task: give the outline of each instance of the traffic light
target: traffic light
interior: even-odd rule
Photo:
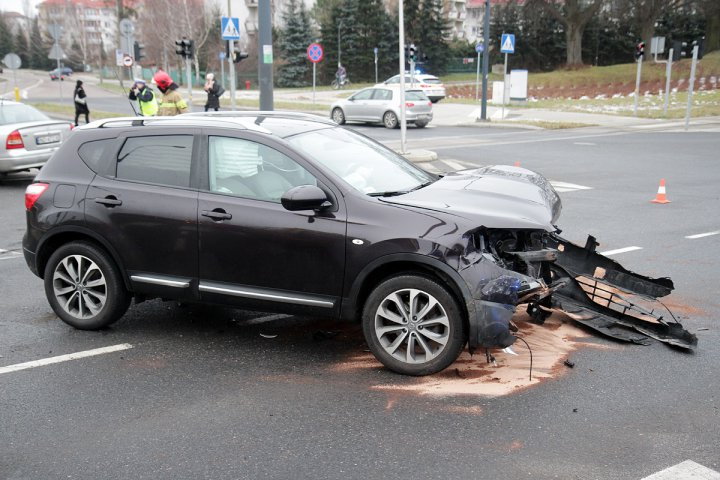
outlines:
[[[645,42],[640,42],[636,45],[635,52],[635,59],[638,60],[642,57],[643,59],[644,57]]]
[[[136,42],[134,42],[134,58],[135,62],[140,62],[141,59],[145,58],[145,55],[144,50],[145,46],[143,44],[139,44],[136,40]]]
[[[684,42],[677,40],[673,42],[673,57],[672,59],[674,63],[682,59],[685,55],[686,57],[687,53],[684,48],[687,47],[687,42]]]
[[[410,44],[408,52],[410,54],[408,55],[409,61],[414,62],[417,60],[417,50],[415,44],[413,43],[414,44]]]
[[[195,49],[194,42],[195,41],[183,38],[184,39],[175,41],[176,48],[175,50],[176,54],[181,56],[185,59],[191,59],[194,57]]]

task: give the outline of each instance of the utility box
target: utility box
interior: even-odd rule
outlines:
[[[511,70],[510,75],[510,86],[509,97],[510,101],[519,102],[523,102],[527,101],[528,83],[528,70]]]
[[[503,92],[504,82],[500,81],[492,81],[492,94],[491,103],[497,105],[501,105],[503,102]]]

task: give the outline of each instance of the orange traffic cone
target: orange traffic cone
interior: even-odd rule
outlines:
[[[655,203],[663,204],[670,203],[670,200],[667,199],[666,194],[665,179],[661,179],[656,197],[650,202]]]
[[[514,164],[515,167],[520,167],[521,165],[519,161],[516,161]]]

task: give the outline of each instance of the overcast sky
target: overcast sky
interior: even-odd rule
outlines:
[[[24,8],[24,4],[28,3],[31,9],[29,14],[34,15],[37,13],[37,9],[35,7],[43,0],[0,0],[0,10],[5,11],[13,11],[25,14]]]

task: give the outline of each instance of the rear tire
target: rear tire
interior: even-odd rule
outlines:
[[[333,121],[337,124],[341,125],[345,124],[346,120],[342,109],[338,107],[336,107],[332,112],[331,116]]]
[[[390,111],[387,111],[383,116],[383,123],[386,128],[393,129],[398,127],[399,123],[397,117],[394,112]]]
[[[338,90],[339,86],[339,84],[336,79],[331,82],[331,86],[334,90]]]
[[[438,282],[428,277],[408,274],[390,278],[379,284],[369,296],[364,306],[362,319],[364,335],[370,349],[377,359],[390,370],[402,374],[416,376],[433,374],[446,368],[457,359],[467,340],[466,325],[462,310],[453,296]]]
[[[415,126],[418,128],[423,128],[427,126],[428,124],[428,122],[420,121],[419,122],[415,122]]]
[[[62,246],[53,253],[47,263],[44,274],[44,283],[46,295],[53,310],[65,323],[82,330],[96,330],[108,326],[122,317],[129,307],[131,298],[124,285],[120,274],[111,257],[103,250],[88,242],[74,242]]]

